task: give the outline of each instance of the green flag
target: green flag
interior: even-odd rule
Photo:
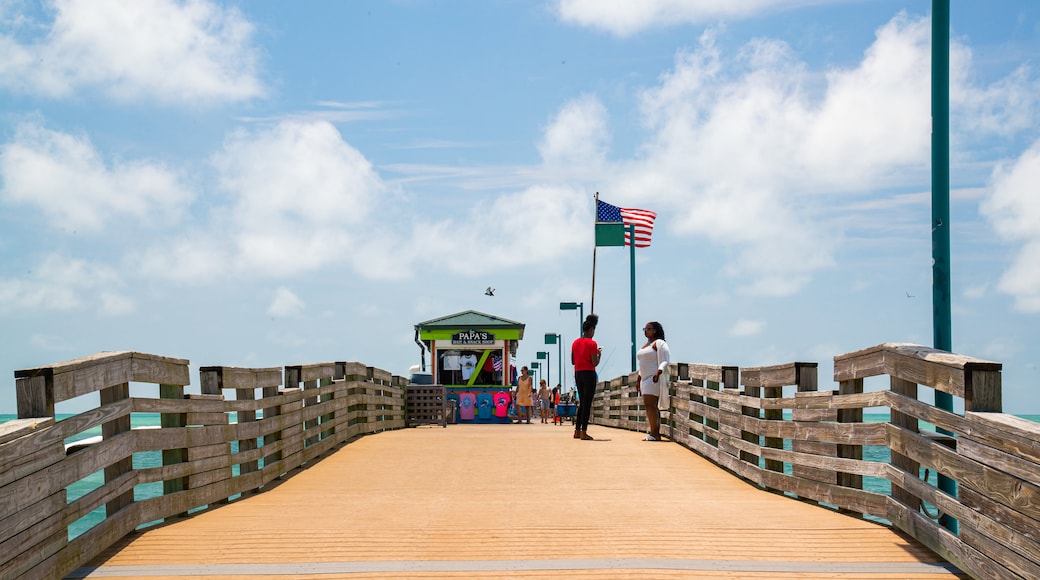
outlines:
[[[621,222],[612,222],[608,223],[595,223],[595,246],[600,247],[621,246],[625,246],[625,239],[624,224]]]

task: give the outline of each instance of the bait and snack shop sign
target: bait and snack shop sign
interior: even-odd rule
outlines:
[[[490,345],[495,343],[495,336],[492,332],[471,330],[456,333],[452,335],[451,342],[452,345]]]

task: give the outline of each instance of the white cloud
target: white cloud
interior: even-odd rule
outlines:
[[[728,2],[716,0],[642,0],[635,2],[628,0],[557,0],[556,7],[558,15],[563,21],[605,30],[618,36],[629,36],[651,28],[687,23],[705,23],[727,18],[742,18],[756,15],[768,9],[792,8],[798,6],[825,3],[825,0],[745,0]]]
[[[998,235],[1007,241],[1017,245],[1011,265],[998,282],[998,290],[1013,296],[1017,310],[1030,313],[1040,313],[1040,199],[1036,194],[1036,184],[1040,182],[1040,142],[1037,142],[1009,166],[999,166],[994,172],[991,195],[981,204],[980,211],[989,219]]]
[[[49,130],[32,123],[23,123],[17,130],[13,141],[0,148],[0,177],[4,186],[0,190],[0,198],[12,203],[36,206],[47,216],[48,223],[60,228],[85,232],[100,232],[114,221],[127,217],[144,224],[160,223],[170,225],[179,221],[185,205],[192,199],[192,193],[180,184],[178,176],[160,164],[144,161],[114,161],[107,165],[87,137],[71,135]]]
[[[721,50],[716,31],[707,31],[695,49],[679,51],[673,67],[641,95],[643,120],[652,133],[642,150],[642,158],[617,170],[611,202],[658,210],[660,226],[680,235],[704,238],[731,256],[725,273],[739,281],[740,292],[761,295],[789,295],[801,290],[818,270],[832,267],[842,252],[843,229],[828,216],[837,207],[846,207],[874,191],[912,183],[897,181],[926,173],[930,158],[930,29],[928,19],[899,15],[877,30],[875,40],[855,66],[830,69],[822,78],[797,57],[786,43],[768,39],[753,39],[732,55]],[[968,85],[971,51],[955,42],[951,56],[956,74],[952,92],[974,96],[960,99],[959,115],[971,116],[971,107],[981,107],[999,119],[1012,116],[1013,104],[1024,100],[1036,81],[1018,72],[984,89]],[[967,142],[999,122],[960,127],[960,138]]]
[[[989,86],[977,87],[970,84],[971,71],[967,65],[971,62],[971,54],[967,49],[954,45],[951,49],[951,82],[958,89],[951,92],[951,124],[963,129],[995,135],[1006,138],[1024,130],[1029,130],[1035,127],[1037,117],[1040,112],[1040,83],[1029,66],[1022,65],[1005,78]]]
[[[301,313],[304,308],[304,303],[297,295],[287,288],[283,287],[279,287],[276,291],[271,303],[268,307],[267,314],[273,317],[283,318],[295,316]]]
[[[22,311],[68,311],[85,308],[99,311],[107,315],[117,315],[132,312],[136,307],[132,299],[113,290],[124,285],[122,279],[115,269],[105,265],[62,256],[57,254],[50,254],[43,258],[25,279],[0,279],[0,314]]]
[[[605,157],[608,134],[606,127],[606,109],[599,100],[589,94],[567,103],[559,112],[545,131],[539,149],[544,162],[551,166],[562,166],[577,165],[585,167],[602,165]]]
[[[368,233],[371,215],[378,197],[391,193],[364,156],[344,141],[338,131],[330,123],[285,121],[268,130],[234,133],[213,161],[220,172],[221,186],[233,199],[229,227],[233,233],[234,253],[242,268],[287,274],[308,270],[340,260],[356,250],[358,241]]]
[[[100,291],[98,297],[101,311],[108,315],[123,315],[133,313],[137,308],[136,302],[129,296],[110,291]]]
[[[807,131],[794,132],[796,141],[804,144],[797,154],[811,180],[846,188],[857,182],[864,190],[896,168],[922,164],[929,158],[931,125],[930,104],[930,24],[927,19],[898,16],[877,31],[875,41],[865,53],[863,61],[855,69],[830,71],[827,76],[827,89],[823,101],[808,120]]]
[[[572,187],[543,185],[530,187],[518,192],[503,194],[492,200],[479,203],[458,219],[427,223],[416,222],[411,240],[400,249],[399,259],[392,263],[411,266],[420,261],[435,259],[438,269],[473,277],[482,277],[492,273],[501,273],[505,267],[515,268],[531,265],[543,265],[585,247],[591,248],[592,198],[588,191]],[[479,250],[480,260],[457,260],[436,258],[447,256],[462,256],[471,254]],[[360,252],[357,258],[372,262],[369,252]]]
[[[967,299],[972,300],[981,299],[986,297],[990,285],[986,283],[977,284],[966,286],[963,292],[963,296]]]
[[[189,285],[207,285],[221,281],[225,276],[240,274],[235,268],[236,261],[227,232],[220,230],[218,225],[216,231],[210,232],[197,228],[189,233],[171,238],[162,239],[159,243],[139,250],[131,249],[129,261],[140,274],[145,277],[167,280],[172,280]]]
[[[128,3],[117,0],[54,0],[48,3],[48,13],[55,15],[52,23],[35,23],[48,29],[34,42],[21,44],[15,36],[0,35],[0,86],[50,98],[66,98],[84,89],[100,90],[121,101],[148,99],[178,103],[203,103],[213,101],[238,101],[261,96],[264,89],[257,77],[257,55],[252,43],[253,27],[237,9],[221,7],[207,0],[137,0]]]
[[[744,319],[740,319],[732,327],[729,334],[735,337],[747,337],[761,334],[766,326],[764,322]]]

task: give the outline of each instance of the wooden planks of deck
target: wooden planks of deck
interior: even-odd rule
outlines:
[[[137,533],[69,577],[214,578],[440,578],[445,577],[592,578],[952,578],[964,576],[917,543],[882,526],[760,490],[741,481],[675,443],[642,441],[643,434],[593,426],[594,441],[575,440],[569,427],[536,423],[505,425],[451,425],[384,432],[352,442],[265,492],[174,523]]]

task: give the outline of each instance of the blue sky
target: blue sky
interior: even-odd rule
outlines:
[[[831,384],[832,356],[889,341],[932,345],[930,206],[930,2],[908,1],[516,0],[311,1],[303,5],[265,0],[232,2],[153,0],[0,1],[0,340],[0,412],[15,410],[13,371],[110,350],[132,350],[190,359],[192,365],[270,366],[351,359],[402,374],[419,361],[414,324],[470,308],[527,323],[520,362],[534,361],[546,332],[574,339],[579,316],[557,308],[560,301],[591,303],[593,194],[615,205],[658,211],[653,245],[638,252],[637,322],[662,321],[676,361],[749,366],[817,360],[822,388]],[[1040,195],[1040,71],[1040,6],[1031,0],[955,3],[952,14],[951,215],[954,352],[1004,363],[1005,412],[1040,413]],[[604,356],[602,378],[627,373],[629,362],[628,253],[614,247],[598,251],[595,304]]]

